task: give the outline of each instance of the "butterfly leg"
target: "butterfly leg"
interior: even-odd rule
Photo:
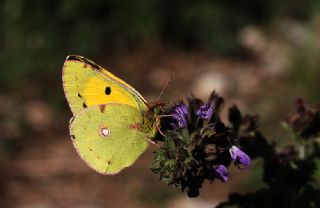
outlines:
[[[165,135],[161,130],[158,125],[155,125],[157,129],[162,136],[167,137]]]
[[[152,144],[158,147],[159,149],[160,147],[160,145],[159,145],[154,141],[150,138],[148,137],[146,137],[144,138]]]

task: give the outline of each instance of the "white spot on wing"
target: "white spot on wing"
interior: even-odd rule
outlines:
[[[104,137],[108,137],[110,134],[111,133],[109,128],[105,127],[106,126],[101,126],[100,130],[99,131],[100,136]]]

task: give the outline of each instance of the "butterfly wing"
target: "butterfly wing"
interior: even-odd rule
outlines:
[[[146,102],[142,96],[132,87],[125,82],[93,62],[81,56],[72,55],[67,57],[63,67],[63,73],[62,77],[65,94],[73,114],[76,115],[86,108],[92,106],[111,103],[117,103],[124,104],[135,107],[143,111],[147,110]]]
[[[70,132],[74,146],[81,157],[88,165],[96,171],[102,174],[112,175],[133,164],[140,155],[145,151],[149,144],[149,142],[145,139],[147,135],[139,130],[138,126],[142,121],[142,114],[137,108],[124,104],[109,104],[105,105],[89,107],[72,120],[70,126]]]

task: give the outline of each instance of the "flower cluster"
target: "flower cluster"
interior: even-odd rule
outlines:
[[[250,158],[245,152],[241,150],[239,136],[239,130],[244,123],[239,110],[234,106],[234,110],[229,110],[229,120],[233,127],[228,127],[221,121],[220,112],[224,101],[217,93],[213,92],[206,103],[199,99],[190,97],[186,103],[181,102],[177,104],[166,109],[161,120],[161,131],[164,135],[159,134],[155,139],[162,144],[156,152],[156,155],[152,162],[150,167],[153,172],[160,175],[160,179],[171,185],[175,185],[178,189],[187,191],[189,197],[195,197],[199,195],[199,190],[205,180],[213,181],[215,179],[225,182],[229,179],[230,175],[228,169],[228,167],[232,161],[239,169],[247,169],[250,165]]]
[[[258,120],[256,116],[243,116],[239,129],[239,133],[240,143],[243,150],[249,154],[251,159],[259,158],[262,163],[262,177],[264,184],[263,188],[258,189],[254,192],[243,194],[233,193],[229,196],[229,200],[218,205],[217,208],[242,207],[308,207],[306,208],[320,207],[320,190],[319,186],[320,176],[320,146],[319,142],[320,128],[320,109],[315,108],[308,105],[301,98],[297,98],[294,103],[295,108],[293,113],[288,116],[287,122],[282,124],[290,133],[288,139],[297,140],[284,145],[277,144],[274,140],[271,144],[257,129]],[[235,118],[239,118],[240,112],[233,108]]]

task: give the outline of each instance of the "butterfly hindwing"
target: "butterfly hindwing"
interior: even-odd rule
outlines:
[[[63,84],[65,93],[70,107],[74,115],[76,115],[85,109],[91,106],[102,105],[100,104],[117,103],[124,104],[135,107],[143,111],[147,110],[146,102],[142,96],[132,87],[95,63],[81,56],[68,56],[64,64],[63,71]]]
[[[139,130],[139,125],[142,121],[142,114],[137,108],[124,104],[108,104],[97,106],[89,107],[83,111],[72,120],[70,126],[70,132],[74,146],[81,157],[89,166],[98,172],[104,174],[116,174],[124,168],[132,165],[135,161],[146,149],[149,143],[146,139],[146,134]]]

